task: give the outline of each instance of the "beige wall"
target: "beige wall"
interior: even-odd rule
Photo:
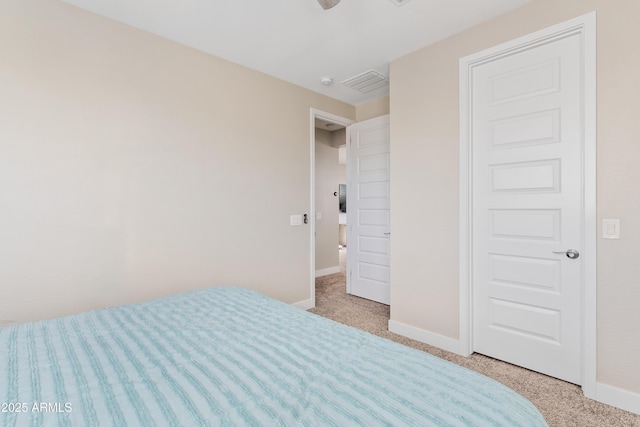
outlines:
[[[289,303],[310,299],[309,226],[290,227],[288,215],[308,213],[310,203],[309,116],[312,107],[354,120],[355,107],[114,22],[57,1],[45,0],[3,0],[0,5],[0,235],[0,323],[44,318],[215,285],[237,285],[253,288]]]
[[[315,258],[316,262],[315,271],[339,267],[338,247],[339,241],[339,227],[338,223],[339,203],[339,198],[332,194],[339,190],[339,184],[343,183],[345,166],[338,163],[338,148],[332,147],[336,131],[332,132],[316,128],[315,175],[316,183],[316,212],[321,213],[321,219],[316,219],[316,248]]]
[[[345,146],[346,142],[346,128],[341,128],[343,129],[338,129],[334,131],[331,131],[331,146],[336,148],[341,146]]]
[[[359,122],[374,118],[388,114],[390,110],[390,97],[385,97],[356,106],[356,121]]]
[[[640,120],[640,86],[638,79],[640,52],[637,45],[640,35],[637,19],[640,14],[640,2],[632,0],[538,0],[529,5],[402,58],[391,64],[391,201],[393,237],[391,251],[391,316],[393,320],[456,339],[458,335],[458,207],[459,138],[458,89],[458,60],[462,57],[591,11],[597,10],[598,85],[597,200],[598,218],[621,218],[621,240],[605,240],[598,237],[597,381],[640,394],[640,339],[637,331],[640,320],[640,265],[637,261],[640,244],[640,193],[637,188],[640,177]]]

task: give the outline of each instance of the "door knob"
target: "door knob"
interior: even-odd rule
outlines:
[[[562,251],[553,251],[554,254],[565,254],[568,258],[573,259],[575,259],[579,257],[580,255],[579,251],[578,251],[574,249],[568,249],[570,250]]]

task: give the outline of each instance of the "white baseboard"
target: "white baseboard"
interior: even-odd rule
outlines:
[[[640,394],[601,383],[596,383],[596,400],[603,403],[637,414],[640,414]]]
[[[388,325],[389,331],[456,354],[463,355],[461,351],[459,340],[454,339],[419,328],[389,319]],[[640,394],[601,383],[596,383],[596,393],[593,399],[599,402],[625,410],[640,415]]]
[[[315,273],[315,277],[320,277],[328,275],[335,274],[340,272],[340,267],[338,266],[334,266],[336,267],[324,268],[326,269],[316,270]]]
[[[419,328],[399,322],[391,320],[389,320],[388,325],[389,331],[390,331],[435,347],[458,354],[460,354],[460,344],[459,340],[454,339],[441,335]]]
[[[305,310],[305,311],[315,307],[314,301],[312,299],[309,299],[301,301],[291,304],[291,306]]]

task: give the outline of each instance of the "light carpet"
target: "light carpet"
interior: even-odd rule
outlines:
[[[485,375],[506,385],[531,401],[537,406],[551,427],[584,427],[619,426],[640,427],[640,416],[585,398],[578,386],[475,353],[467,358],[388,332],[389,306],[381,304],[347,294],[345,276],[342,272],[316,279],[316,307],[309,311],[342,323],[429,353]]]

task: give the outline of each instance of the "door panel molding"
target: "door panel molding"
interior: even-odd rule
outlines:
[[[347,293],[365,298],[385,304],[389,304],[390,296],[389,286],[390,270],[389,237],[390,217],[389,194],[390,171],[389,154],[389,115],[384,115],[379,117],[356,123],[347,128],[347,203],[349,207],[347,213]]]
[[[459,354],[467,356],[472,352],[473,292],[473,232],[473,191],[474,187],[473,176],[474,153],[471,144],[473,73],[475,67],[572,36],[579,35],[582,39],[582,69],[584,80],[582,89],[583,103],[582,115],[584,144],[583,151],[583,190],[582,231],[584,238],[583,286],[582,311],[582,388],[586,397],[596,398],[596,238],[597,234],[596,217],[596,66],[595,58],[596,46],[596,14],[593,12],[460,59],[460,229],[460,264],[459,289],[460,307]],[[498,141],[521,144],[554,142],[553,115],[549,115],[546,133],[536,136],[535,141],[511,141],[507,122],[503,128]],[[548,87],[532,87],[531,92],[553,89],[553,68],[550,63]],[[539,125],[543,118],[533,117],[527,119]],[[504,96],[525,96],[526,94],[509,94],[504,91]],[[519,77],[506,75],[504,79]]]

